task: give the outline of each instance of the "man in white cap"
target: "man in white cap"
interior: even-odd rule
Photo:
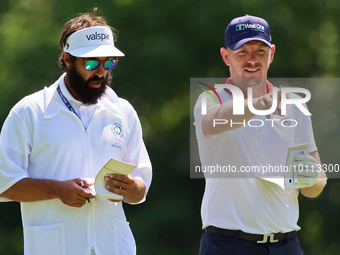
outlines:
[[[136,253],[135,242],[122,207],[122,200],[127,203],[136,204],[144,201],[152,179],[151,164],[142,137],[141,125],[135,110],[126,100],[119,98],[109,86],[111,79],[111,70],[115,68],[119,58],[125,55],[114,46],[115,34],[104,18],[93,14],[83,14],[67,22],[64,26],[60,40],[60,45],[63,51],[59,60],[59,64],[65,73],[51,86],[26,97],[17,103],[10,112],[1,130],[0,157],[0,201],[20,201],[21,206],[24,234],[24,249],[26,255],[46,255],[103,254],[132,255]],[[136,165],[130,175],[113,174],[105,176],[106,188],[115,195],[112,199],[95,198],[89,190],[98,172],[111,158]]]
[[[201,240],[200,255],[300,255],[304,253],[295,233],[301,228],[297,224],[299,215],[298,200],[299,192],[308,197],[316,197],[321,193],[326,183],[326,177],[322,172],[318,174],[316,170],[321,163],[314,138],[310,116],[305,115],[294,105],[289,105],[286,116],[281,116],[280,103],[280,93],[273,94],[274,87],[267,79],[267,73],[274,56],[275,46],[271,42],[270,30],[267,21],[261,18],[247,15],[231,20],[225,32],[225,46],[220,50],[223,61],[229,68],[231,77],[226,82],[230,89],[216,89],[222,105],[215,105],[209,96],[206,102],[206,115],[202,113],[201,109],[203,94],[198,98],[194,112],[197,140],[202,166],[209,166],[232,167],[236,171],[209,178],[209,173],[205,173],[206,183],[201,212],[204,232]],[[297,158],[292,162],[296,165],[302,164],[304,168],[299,170],[295,175],[301,184],[298,188],[287,190],[272,182],[259,178],[256,172],[242,171],[247,167],[276,166],[285,165],[289,145],[309,144],[310,155],[305,152],[304,157]],[[272,122],[273,125],[258,126],[258,122],[267,123],[266,116],[252,113],[248,104],[248,99],[250,95],[255,109],[260,110],[277,109],[272,116],[281,121]],[[234,107],[233,103],[238,100],[245,107],[244,114],[239,115],[233,114]],[[299,124],[295,126],[284,118],[297,120]],[[215,125],[214,120],[224,120],[224,125]],[[247,94],[250,87],[252,91],[252,95]],[[291,97],[298,97],[292,93]]]

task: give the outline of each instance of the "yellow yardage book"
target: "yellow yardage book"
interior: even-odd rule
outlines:
[[[120,174],[127,175],[131,173],[135,168],[136,166],[128,163],[113,159],[110,159],[99,172],[96,177],[94,183],[94,185],[87,189],[93,194],[93,195],[99,198],[104,198],[116,200],[123,200],[123,196],[113,193],[107,190],[105,187],[107,184],[113,187],[116,186],[104,180],[104,176],[109,176],[111,173],[116,174]]]

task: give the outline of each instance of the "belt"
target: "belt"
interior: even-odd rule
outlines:
[[[253,241],[257,243],[274,243],[280,241],[290,239],[288,238],[296,237],[296,231],[286,232],[288,233],[272,233],[263,235],[259,234],[252,234],[246,233],[240,230],[233,230],[223,229],[212,226],[208,226],[206,229],[206,232],[211,233],[218,233],[223,234],[241,239],[247,240],[249,241]]]

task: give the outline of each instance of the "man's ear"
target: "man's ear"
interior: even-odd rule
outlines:
[[[221,55],[223,60],[227,66],[230,66],[229,55],[227,49],[226,50],[223,46],[220,50]]]
[[[272,63],[274,56],[276,48],[276,47],[273,43],[272,46],[270,58],[270,63]]]
[[[72,65],[70,61],[70,55],[68,53],[64,52],[61,54],[61,55],[68,69],[69,67],[70,69],[71,64]]]

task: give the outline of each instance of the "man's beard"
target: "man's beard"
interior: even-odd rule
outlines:
[[[267,80],[264,78],[238,78],[238,79],[241,83],[247,87],[254,87],[260,84],[265,82]]]
[[[112,79],[112,77],[111,72],[108,72],[106,76],[101,78],[100,78],[96,75],[92,78],[85,80],[77,70],[74,64],[68,69],[67,74],[67,78],[71,88],[79,99],[83,104],[87,104],[89,105],[97,103],[98,99],[105,93],[106,89],[106,85],[110,86]],[[101,86],[98,88],[94,88],[90,87],[90,85],[91,81],[97,81],[101,82]]]
[[[259,77],[253,78],[240,78],[240,82],[242,82],[245,86],[249,87],[253,87],[258,85],[262,83],[265,83],[266,79],[267,78]],[[242,68],[262,68],[262,65],[259,63],[255,63],[254,65],[248,64],[247,64]]]

